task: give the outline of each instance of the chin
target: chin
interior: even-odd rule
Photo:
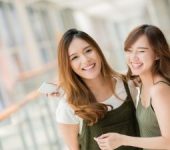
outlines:
[[[91,80],[96,79],[98,77],[95,75],[93,76],[91,75],[84,77],[84,79]]]

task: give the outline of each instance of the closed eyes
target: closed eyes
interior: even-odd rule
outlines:
[[[84,52],[88,53],[92,51],[92,49],[88,49]]]

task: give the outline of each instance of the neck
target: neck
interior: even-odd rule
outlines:
[[[93,80],[91,80],[85,81],[85,82],[89,88],[96,98],[97,101],[100,102],[104,101],[105,100],[113,94],[113,90],[111,84],[107,81],[101,76]]]
[[[95,91],[101,87],[105,85],[106,82],[102,76],[100,74],[100,76],[94,79],[90,80],[86,80],[84,81],[87,85],[92,91]]]
[[[158,81],[163,80],[165,80],[163,77],[158,74],[157,74],[147,73],[149,74],[140,75],[140,78],[142,82],[143,86],[148,87],[146,86],[152,85]]]
[[[152,73],[148,73],[148,74],[141,75],[140,78],[142,82],[143,87],[148,87],[153,85],[154,83],[154,79]]]

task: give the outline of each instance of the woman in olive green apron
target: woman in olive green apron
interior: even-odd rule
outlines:
[[[94,142],[94,137],[97,137],[103,134],[103,133],[114,132],[115,132],[128,135],[131,136],[139,136],[138,133],[138,128],[135,115],[135,109],[133,101],[127,84],[125,83],[124,83],[127,94],[128,95],[124,103],[119,107],[108,112],[103,119],[102,119],[92,126],[87,126],[87,125],[84,120],[84,122],[82,130],[82,134],[79,137],[80,142],[81,150],[99,150],[99,148],[96,142],[95,140]],[[137,148],[128,146],[124,146],[117,148],[117,150],[137,150]]]
[[[64,98],[60,102],[58,106],[56,115],[57,115],[58,128],[61,136],[69,148],[71,150],[100,150],[94,138],[104,133],[111,132],[116,132],[132,136],[138,136],[139,132],[137,122],[135,115],[135,109],[128,86],[128,84],[123,76],[117,73],[111,69],[106,60],[101,50],[95,41],[87,34],[81,31],[74,29],[69,29],[63,36],[59,44],[58,49],[58,67],[60,86],[65,92]],[[123,146],[117,149],[120,150],[135,150],[139,148]],[[130,89],[132,92],[132,85],[131,83]]]

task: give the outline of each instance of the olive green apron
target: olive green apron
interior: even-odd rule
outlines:
[[[119,107],[110,111],[108,111],[104,118],[100,120],[95,124],[92,126],[87,126],[86,122],[84,120],[81,134],[79,136],[80,149],[83,150],[100,150],[95,140],[94,141],[94,137],[97,137],[105,133],[112,132],[114,132],[132,136],[139,136],[139,130],[137,122],[135,113],[135,109],[133,101],[131,97],[129,89],[127,83],[124,83],[125,88],[127,93],[127,97],[123,104]],[[116,149],[117,150],[139,150],[139,148],[132,147],[128,146],[122,146]]]

